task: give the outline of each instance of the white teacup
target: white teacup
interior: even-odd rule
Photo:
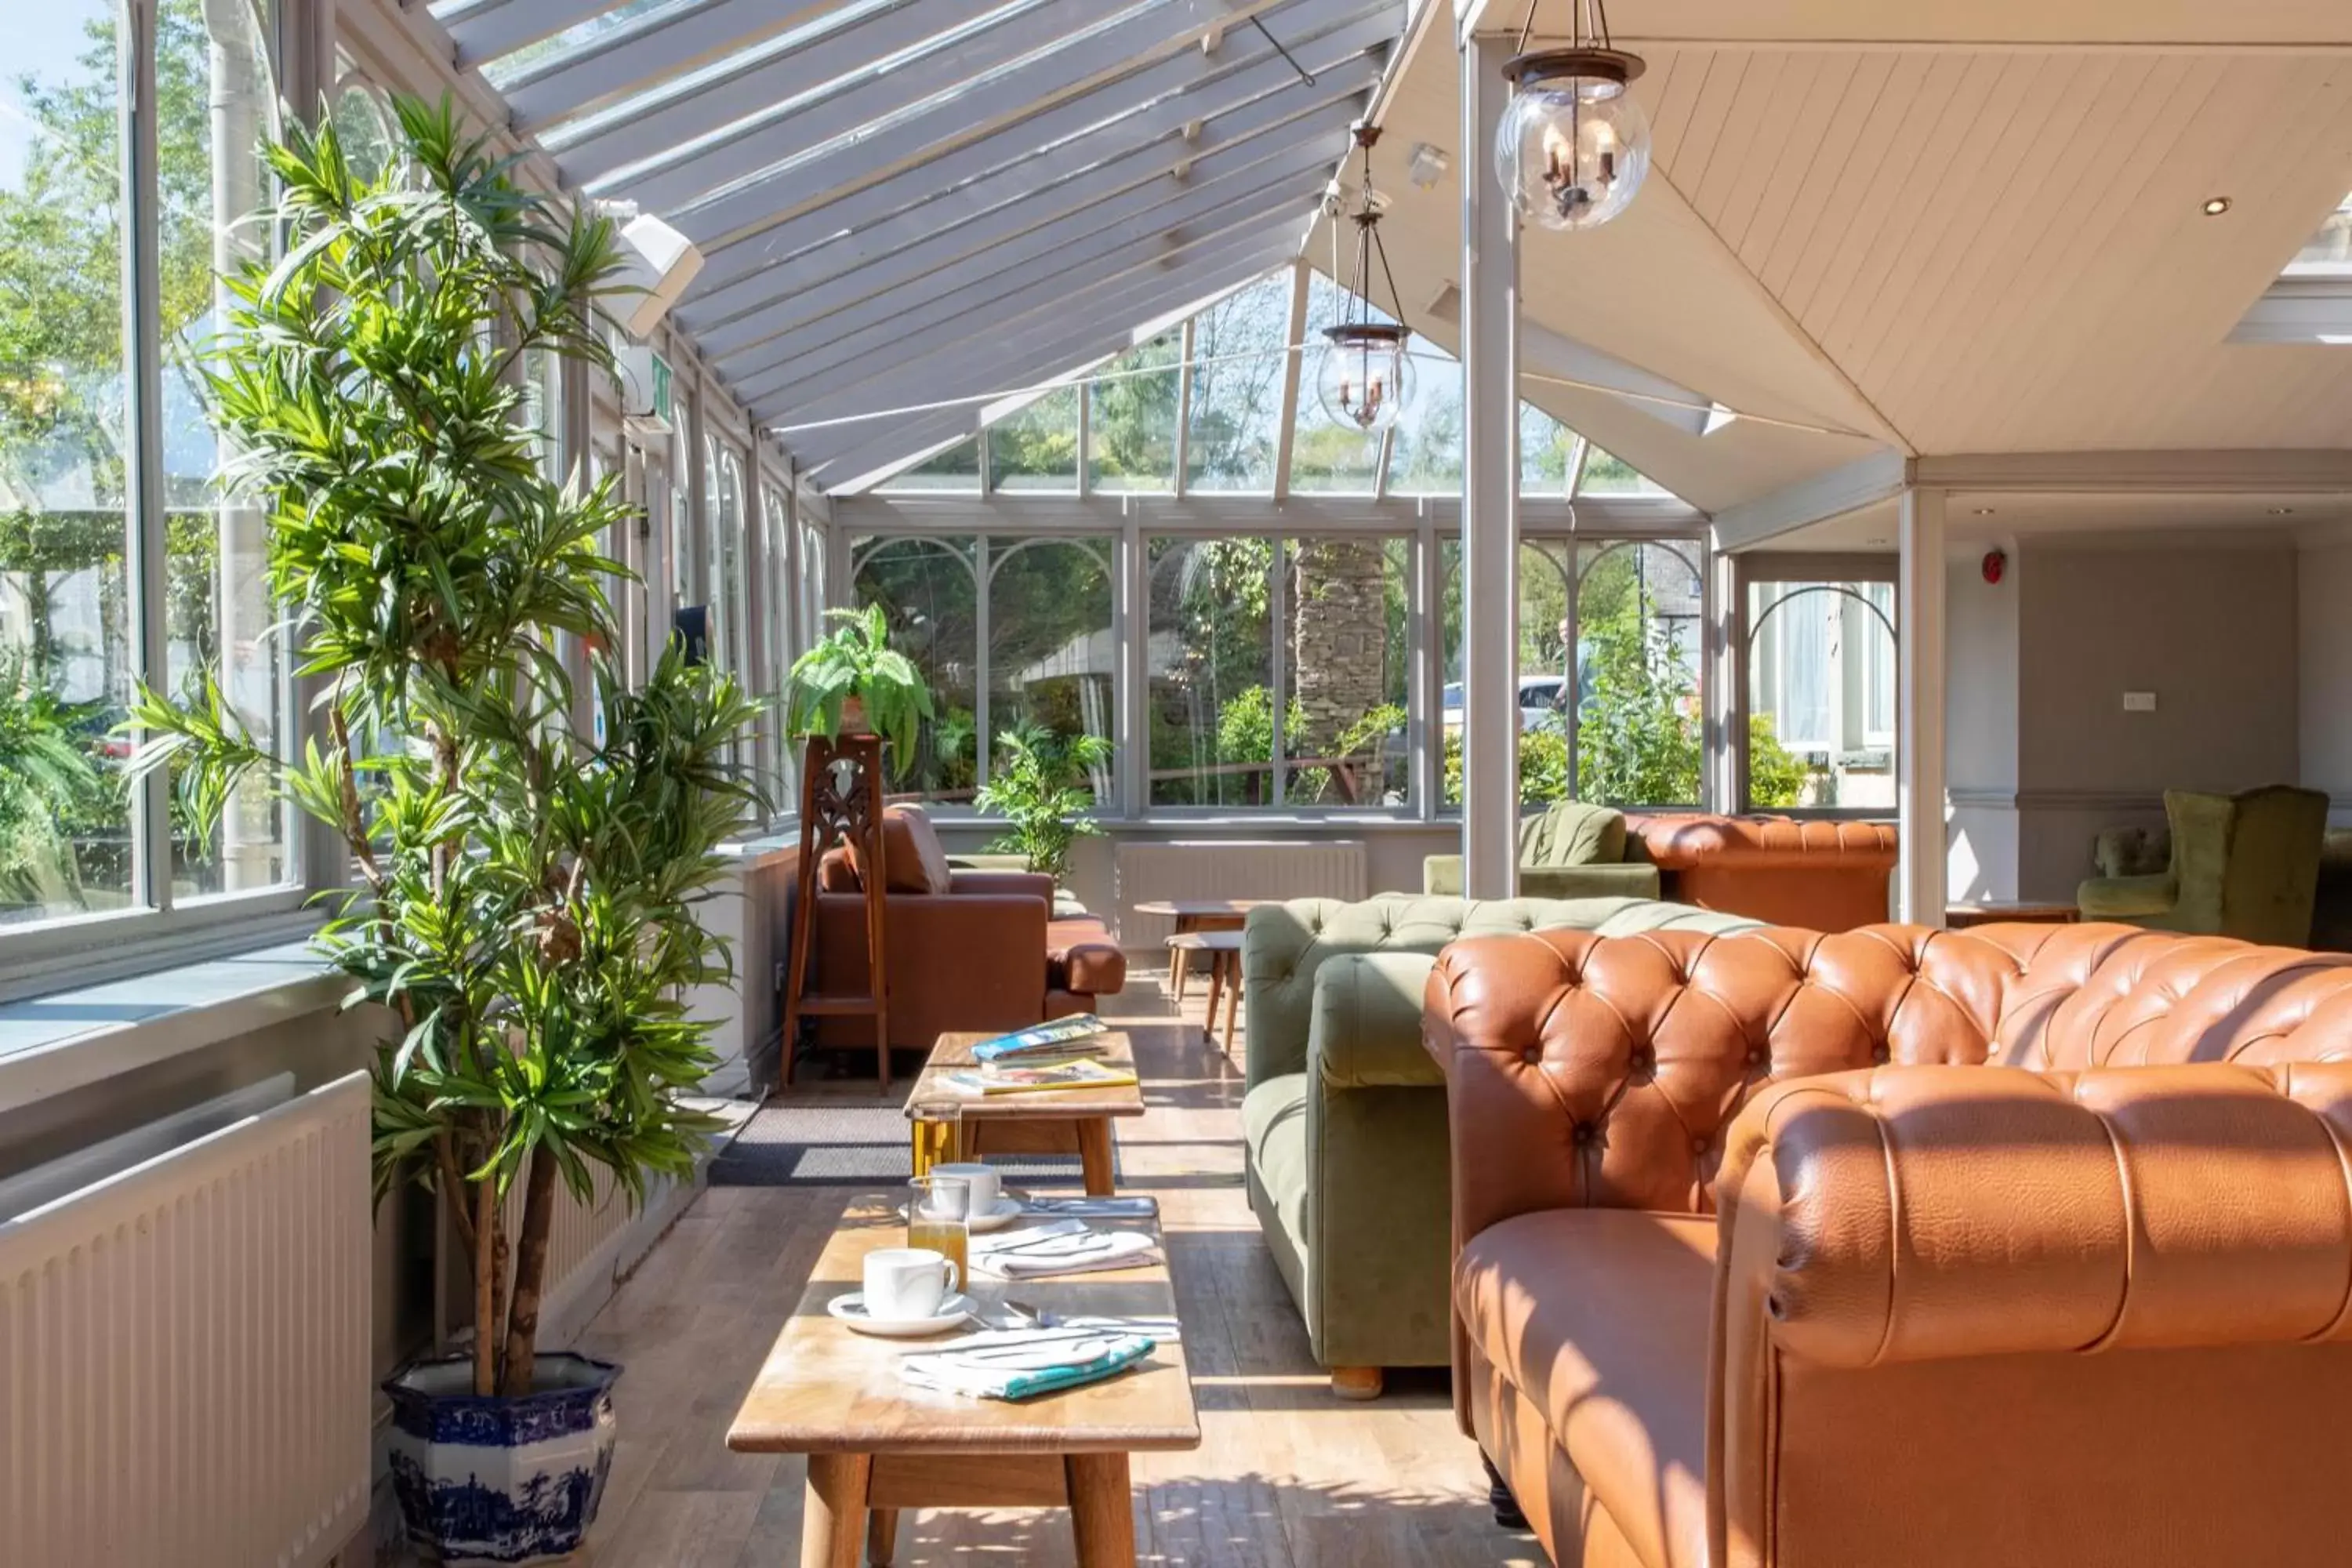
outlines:
[[[983,1218],[994,1210],[1001,1194],[1001,1178],[997,1168],[982,1163],[936,1163],[929,1169],[932,1175],[957,1179],[963,1183],[968,1205],[966,1218]]]
[[[961,1286],[961,1276],[952,1261],[938,1251],[926,1248],[879,1248],[867,1254],[863,1264],[863,1300],[867,1315],[878,1321],[910,1321],[936,1317],[949,1293]]]

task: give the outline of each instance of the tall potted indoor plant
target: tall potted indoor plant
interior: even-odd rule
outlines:
[[[794,736],[818,735],[829,741],[844,733],[879,735],[896,749],[900,771],[911,768],[919,724],[934,714],[931,695],[919,670],[903,653],[889,647],[887,620],[881,605],[870,604],[862,610],[836,609],[826,612],[836,627],[796,658],[789,673],[786,691],[788,731]]]
[[[389,1020],[375,1062],[374,1155],[379,1192],[413,1179],[436,1194],[469,1261],[475,1307],[472,1353],[395,1378],[395,1479],[413,1539],[446,1560],[532,1561],[575,1548],[593,1514],[611,1454],[610,1366],[536,1349],[558,1183],[580,1202],[614,1191],[640,1203],[652,1178],[689,1179],[699,1141],[716,1123],[679,1103],[714,1061],[685,992],[730,977],[729,952],[699,917],[724,868],[713,851],[758,809],[756,787],[727,759],[756,710],[726,677],[688,664],[674,644],[635,690],[600,654],[592,668],[602,727],[577,721],[574,679],[559,650],[618,647],[610,593],[625,571],[600,552],[599,537],[633,522],[610,478],[584,489],[549,479],[523,417],[522,356],[540,350],[611,372],[597,302],[616,289],[612,225],[525,191],[447,102],[396,101],[401,147],[380,178],[358,176],[328,124],[270,148],[283,259],[249,266],[202,363],[213,418],[241,456],[224,480],[269,512],[268,572],[300,674],[317,683],[324,738],[290,763],[263,751],[216,688],[142,695],[131,721],[145,734],[136,766],[171,766],[191,821],[215,823],[238,781],[256,777],[338,836],[360,881],[316,941]]]

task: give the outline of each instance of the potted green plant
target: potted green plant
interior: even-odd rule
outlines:
[[[1104,737],[1087,734],[1066,737],[1042,727],[1024,725],[1003,732],[996,740],[996,775],[976,794],[976,804],[982,812],[1003,818],[1007,829],[989,846],[993,852],[1023,854],[1031,871],[1051,875],[1058,881],[1067,874],[1069,852],[1078,837],[1101,834],[1102,828],[1088,815],[1096,801],[1088,773],[1109,760],[1111,746]]]
[[[528,192],[450,105],[400,99],[396,155],[376,179],[359,175],[328,124],[270,147],[283,259],[248,266],[200,364],[214,420],[241,455],[223,480],[269,512],[268,577],[327,735],[296,761],[272,757],[209,682],[184,701],[148,689],[135,702],[136,770],[171,766],[190,823],[213,824],[240,781],[257,781],[335,832],[360,880],[315,940],[387,1022],[375,1061],[374,1159],[379,1193],[412,1179],[438,1195],[472,1269],[472,1352],[393,1379],[394,1482],[413,1541],[443,1561],[537,1562],[575,1550],[593,1517],[614,1447],[610,1365],[537,1351],[559,1184],[574,1201],[643,1200],[653,1180],[687,1181],[711,1121],[681,1102],[715,1061],[686,992],[730,979],[730,952],[700,916],[725,872],[716,847],[751,820],[761,798],[730,752],[758,710],[726,676],[688,663],[674,643],[635,689],[601,653],[590,653],[602,728],[575,722],[574,679],[557,649],[616,647],[611,594],[627,574],[597,542],[635,522],[609,477],[585,488],[549,478],[523,415],[522,355],[547,351],[611,374],[597,304],[617,271],[611,223]]]
[[[919,724],[934,713],[929,689],[911,660],[889,647],[887,619],[878,603],[860,610],[833,609],[826,616],[837,626],[793,661],[786,684],[788,727],[794,736],[817,735],[830,741],[844,733],[878,735],[897,750],[902,768],[914,754]]]

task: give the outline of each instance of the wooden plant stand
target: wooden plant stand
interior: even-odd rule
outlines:
[[[869,1015],[873,1017],[880,1090],[887,1095],[891,1082],[887,1011],[886,868],[882,825],[882,742],[873,734],[845,734],[832,740],[812,735],[806,740],[802,770],[797,890],[788,965],[782,1052],[783,1083],[792,1085],[800,1023],[803,1017]],[[816,908],[818,861],[837,842],[852,846],[858,864],[869,959],[866,992],[859,994],[812,994],[806,990]]]

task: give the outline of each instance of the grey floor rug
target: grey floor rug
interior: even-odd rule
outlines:
[[[761,1107],[709,1167],[709,1179],[713,1185],[774,1186],[801,1184],[887,1187],[909,1180],[912,1173],[908,1122],[896,1103],[856,1104],[835,1101],[774,1102]],[[987,1157],[1015,1185],[1079,1185],[1083,1176],[1076,1155],[1022,1154]]]

